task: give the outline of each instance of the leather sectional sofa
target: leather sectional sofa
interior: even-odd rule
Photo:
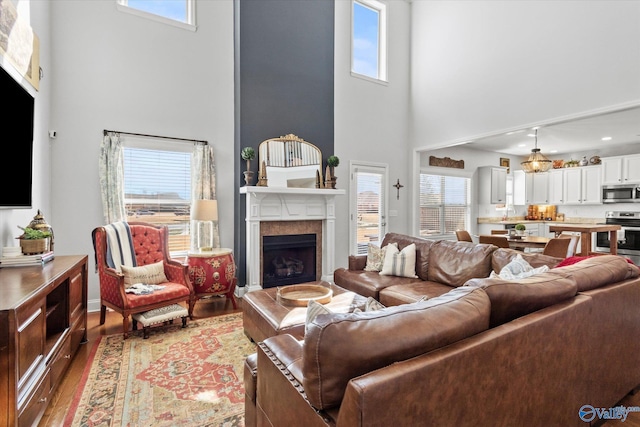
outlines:
[[[373,296],[388,307],[377,311],[321,315],[308,324],[303,341],[288,335],[273,336],[259,343],[257,354],[250,356],[245,365],[245,386],[247,394],[246,425],[362,426],[417,425],[450,426],[583,426],[599,420],[590,408],[609,408],[640,384],[640,309],[640,270],[619,256],[607,255],[588,258],[571,265],[555,267],[561,260],[536,254],[524,254],[531,266],[549,265],[550,271],[511,281],[487,277],[509,263],[518,253],[512,250],[458,242],[431,241],[390,233],[384,242],[398,242],[399,249],[413,242],[417,244],[416,278],[382,276],[362,270],[362,260],[350,259],[350,268],[335,271],[335,284],[366,296]]]

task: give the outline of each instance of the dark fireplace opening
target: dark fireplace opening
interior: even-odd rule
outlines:
[[[300,234],[293,235],[263,236],[263,254],[263,288],[267,288],[316,281],[316,234]]]

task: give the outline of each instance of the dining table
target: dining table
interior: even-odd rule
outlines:
[[[592,253],[592,234],[599,232],[609,232],[610,248],[610,254],[617,255],[617,231],[621,229],[621,225],[609,224],[557,224],[549,226],[549,231],[555,233],[556,237],[563,232],[579,232],[581,236],[581,251],[576,255],[587,256]]]
[[[551,238],[539,236],[506,236],[509,244],[510,248],[519,250],[523,250],[526,248],[544,249],[545,246],[550,239]]]

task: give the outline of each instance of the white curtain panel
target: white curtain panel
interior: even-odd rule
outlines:
[[[215,166],[213,148],[207,144],[199,143],[195,143],[192,155],[192,173],[191,177],[192,199],[192,207],[195,200],[199,199],[212,200],[217,200],[216,195],[216,181]],[[220,248],[219,228],[218,221],[213,221],[213,248]],[[195,240],[195,233],[191,233],[191,245],[192,249],[196,247]],[[194,222],[192,220],[191,229],[196,230]]]
[[[124,176],[123,151],[120,136],[112,132],[108,132],[103,138],[101,145],[99,163],[99,174],[105,224],[121,221],[126,221],[126,211],[124,203]]]

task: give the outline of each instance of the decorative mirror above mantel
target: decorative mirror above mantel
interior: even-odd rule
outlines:
[[[301,188],[322,188],[322,155],[320,149],[314,145],[293,134],[289,134],[281,137],[266,140],[260,143],[258,150],[259,159],[258,186]]]

